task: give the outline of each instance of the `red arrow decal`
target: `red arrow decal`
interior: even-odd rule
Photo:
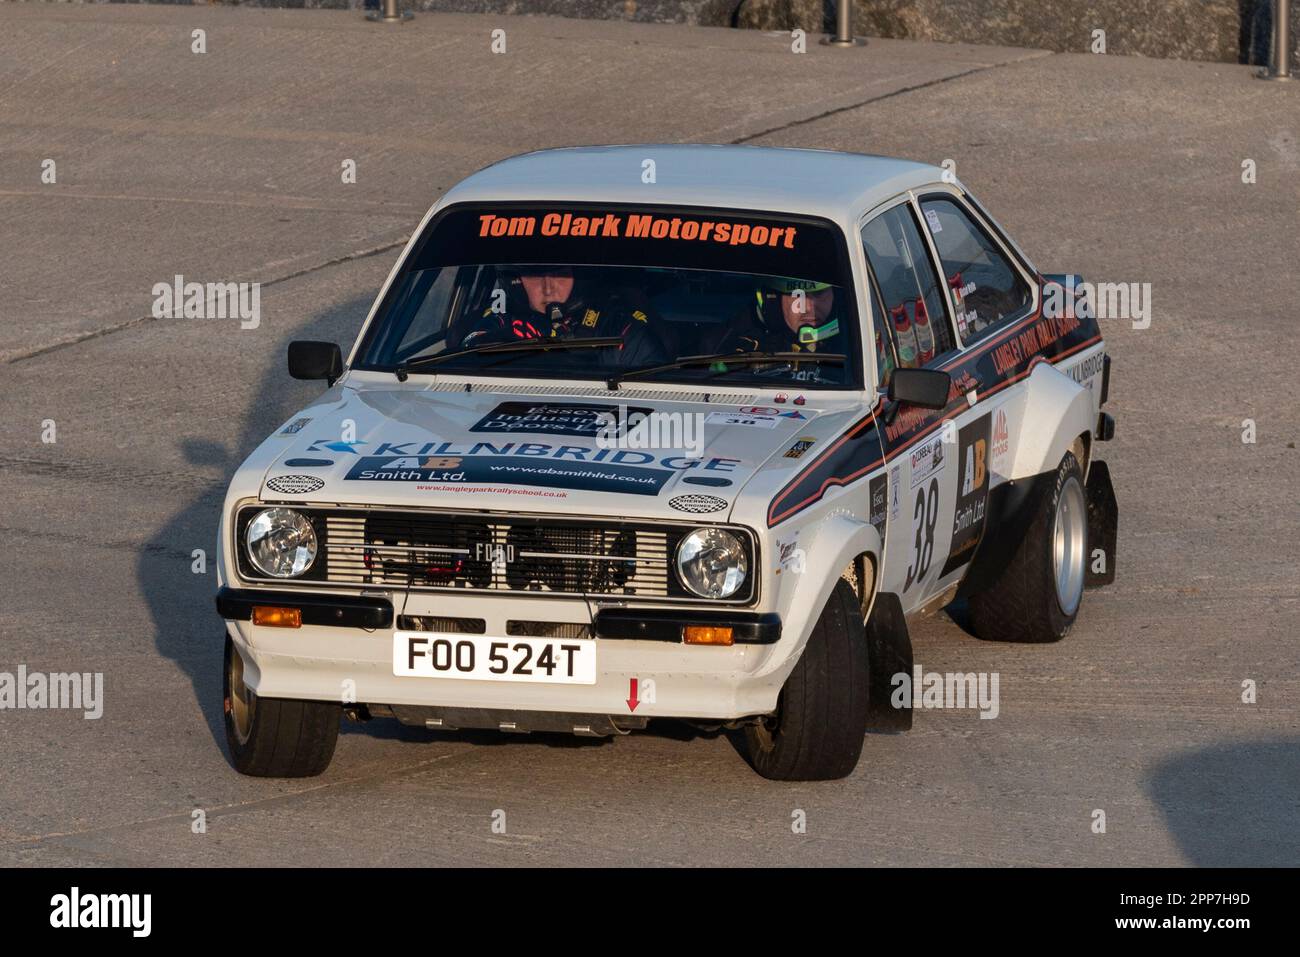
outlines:
[[[630,696],[626,703],[628,704],[630,711],[634,711],[639,703],[637,696],[638,688],[638,678],[630,678]]]

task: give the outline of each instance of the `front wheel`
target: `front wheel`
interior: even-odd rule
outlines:
[[[1081,465],[1072,453],[1066,453],[1025,535],[1007,568],[990,588],[969,598],[972,629],[980,639],[1025,643],[1046,643],[1058,641],[1068,633],[1077,615],[1083,592],[1088,552],[1087,531],[1087,508]]]
[[[836,585],[797,664],[780,693],[776,714],[744,728],[744,754],[755,771],[768,779],[793,781],[838,779],[851,774],[859,760],[868,723],[869,670],[867,642],[860,604],[851,586],[841,578]]]
[[[341,718],[341,705],[319,702],[261,698],[245,684],[243,659],[228,634],[225,640],[223,696],[224,723],[227,741],[235,768],[243,774],[262,777],[307,777],[319,775],[328,767],[335,749]]]

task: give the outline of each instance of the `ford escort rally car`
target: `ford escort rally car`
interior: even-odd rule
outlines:
[[[912,668],[907,619],[963,599],[969,630],[986,641],[1056,642],[1072,627],[1085,587],[1112,581],[1117,510],[1107,468],[1095,449],[1114,432],[1106,404],[1111,361],[1075,275],[1042,275],[963,185],[935,166],[872,156],[756,147],[647,146],[548,150],[504,160],[467,178],[435,203],[401,254],[346,357],[334,342],[291,342],[289,373],[329,387],[258,446],[232,477],[221,520],[218,610],[225,622],[224,724],[235,768],[259,776],[313,776],[331,762],[341,718],[391,717],[425,728],[622,735],[664,717],[731,732],[757,773],[785,781],[843,777],[856,768],[867,731],[910,728],[910,699],[891,693]],[[642,181],[646,158],[655,160],[654,183]]]

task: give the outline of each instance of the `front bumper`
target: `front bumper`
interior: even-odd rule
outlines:
[[[781,623],[775,615],[723,610],[696,613],[622,608],[593,611],[586,603],[529,598],[438,595],[348,596],[222,588],[217,599],[218,608],[245,661],[245,682],[262,697],[331,701],[371,705],[599,715],[617,718],[669,717],[724,720],[772,712],[788,668],[770,667]],[[402,615],[484,619],[488,634],[506,636],[508,618],[592,625],[597,649],[597,681],[593,684],[544,684],[398,676],[393,674],[392,647],[395,610]],[[670,637],[683,623],[733,624],[742,641],[730,647],[688,646]],[[250,622],[253,604],[303,608],[301,628],[263,627]]]
[[[303,624],[371,630],[392,626],[394,619],[393,604],[387,598],[309,593],[284,593],[255,590],[243,590],[221,587],[216,597],[217,611],[224,619],[235,621],[251,621],[253,608],[257,606],[289,607],[300,610]]]

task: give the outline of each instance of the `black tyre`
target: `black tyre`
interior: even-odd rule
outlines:
[[[224,723],[227,741],[235,768],[243,774],[262,777],[307,777],[319,775],[329,766],[336,745],[342,713],[341,705],[319,702],[260,698],[243,682],[243,661],[228,634],[225,639],[223,696]]]
[[[1075,620],[1082,597],[1088,553],[1086,497],[1081,466],[1073,454],[1067,453],[1057,468],[1054,481],[1040,501],[1031,524],[1007,568],[989,589],[969,597],[971,628],[980,639],[1024,643],[1046,643],[1058,641],[1066,635]]]
[[[799,781],[839,779],[852,773],[860,757],[868,721],[869,672],[867,643],[859,600],[848,582],[839,579],[798,662],[781,691],[776,714],[744,729],[743,750],[748,761],[759,774],[773,780]]]

